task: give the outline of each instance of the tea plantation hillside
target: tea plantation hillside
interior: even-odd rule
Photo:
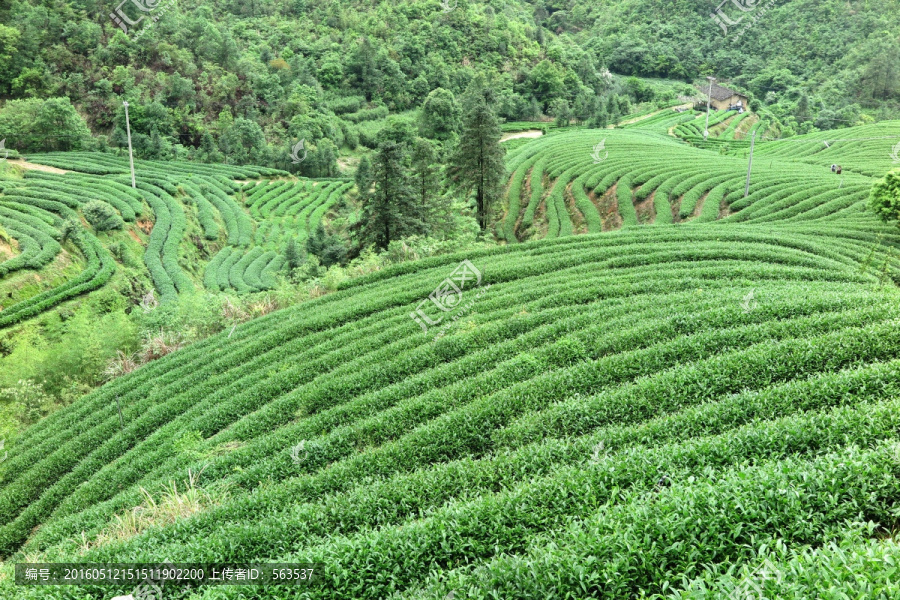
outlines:
[[[359,598],[725,598],[754,584],[765,567],[766,598],[824,598],[836,588],[853,598],[896,598],[900,589],[891,560],[900,502],[900,303],[897,229],[864,219],[821,189],[803,211],[789,212],[779,199],[760,195],[758,218],[680,227],[652,226],[512,245],[406,263],[350,281],[335,293],[261,318],[162,358],[93,392],[28,429],[8,454],[0,487],[0,555],[6,559],[0,591],[2,598],[107,598],[132,591],[113,586],[32,588],[12,585],[13,561],[144,562],[260,561],[320,563],[309,586],[172,588],[166,598]],[[648,182],[658,166],[694,151],[660,136],[657,163],[620,162],[615,154],[642,141],[628,132],[609,132],[609,153],[589,186],[620,172]],[[813,189],[819,179],[782,168],[768,174],[772,186],[791,177]],[[252,206],[280,214],[275,187]],[[428,298],[450,278],[462,292],[435,296],[446,312]],[[539,139],[539,150],[567,137],[589,142],[587,133]],[[578,153],[543,168],[563,173],[566,160],[583,167]],[[705,186],[732,185],[731,172],[724,170]],[[707,163],[729,165],[738,159],[717,156]],[[848,193],[865,176],[846,176]],[[807,211],[826,219],[798,220]]]
[[[244,293],[274,289],[287,268],[285,250],[291,237],[302,247],[306,239],[354,186],[344,179],[319,180],[288,178],[285,172],[269,168],[136,160],[136,188],[132,188],[128,159],[101,154],[72,152],[29,156],[31,162],[49,166],[63,172],[23,171],[22,176],[0,178],[0,328],[18,324],[74,298],[99,289],[112,280],[136,279],[138,283],[117,282],[116,289],[141,288],[154,290],[156,299],[164,303],[182,294],[205,290]],[[97,203],[106,204],[106,217],[93,223],[88,214]]]
[[[0,328],[16,325],[112,283],[138,297],[149,288],[162,303],[200,290],[244,294],[274,289],[288,271],[286,248],[290,239],[301,247],[328,215],[334,216],[356,190],[351,179],[297,179],[273,168],[136,160],[137,188],[132,189],[127,158],[102,153],[62,152],[28,156],[29,161],[65,172],[24,171],[24,176],[0,179]],[[518,139],[505,157],[510,179],[494,231],[506,243],[612,230],[628,226],[715,222],[832,221],[875,224],[875,218],[862,212],[872,184],[893,166],[893,140],[900,140],[900,122],[895,121],[767,142],[766,121],[751,113],[713,112],[708,140],[699,135],[706,114],[668,108],[624,120],[619,129],[558,129],[538,140]],[[749,195],[744,197],[748,152],[747,135],[759,133]],[[98,202],[107,205],[112,214],[101,224],[89,222],[84,207]],[[843,177],[836,176],[828,166],[842,163]]]
[[[876,223],[873,215],[863,213],[872,184],[900,162],[893,147],[900,141],[900,122],[894,121],[773,141],[765,139],[765,122],[730,111],[719,111],[710,118],[710,138],[704,142],[702,135],[706,116],[665,110],[616,130],[585,129],[551,134],[516,147],[505,156],[509,175],[506,206],[495,233],[510,243],[537,238],[606,231],[630,226],[721,221],[754,223],[781,221],[795,222],[811,220]],[[755,129],[758,135],[748,194],[745,198],[750,141],[748,137]],[[843,165],[842,178],[830,170],[834,163]],[[749,122],[755,122],[735,140],[736,133]]]

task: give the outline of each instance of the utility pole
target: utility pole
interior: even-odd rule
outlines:
[[[708,96],[707,107],[706,124],[704,132],[704,139],[707,140],[709,133],[708,128],[710,111],[711,95],[713,82],[717,79],[714,77],[709,76],[707,77],[710,82]]]
[[[123,101],[124,109],[125,107],[126,124],[128,143],[130,164],[132,184],[132,188],[136,188],[135,173],[134,169],[133,156],[132,145],[130,131],[130,126],[128,110],[129,105],[127,101]]]
[[[119,396],[117,394],[116,399],[121,428],[124,429],[124,423],[122,415],[121,408],[119,400]]]
[[[755,143],[756,131],[754,131],[752,136],[750,154],[748,167],[748,171],[745,189],[745,193],[744,198],[748,197],[749,191],[751,174],[752,166],[753,152]]]

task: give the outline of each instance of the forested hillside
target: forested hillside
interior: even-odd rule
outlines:
[[[62,119],[21,118],[41,111],[36,106],[8,104],[0,121],[0,136],[20,152],[124,145],[123,99],[133,103],[132,126],[138,155],[147,158],[194,157],[201,160],[264,164],[311,176],[336,175],[336,157],[361,145],[375,147],[375,135],[390,112],[409,119],[439,88],[459,97],[477,71],[491,79],[500,118],[524,121],[571,110],[577,118],[589,119],[599,108],[591,99],[614,88],[636,102],[656,99],[651,88],[634,82],[622,88],[609,74],[667,78],[690,83],[709,74],[731,81],[752,96],[755,108],[770,111],[786,134],[851,126],[868,120],[900,117],[900,3],[896,0],[811,0],[744,2],[756,11],[726,34],[711,17],[716,6],[707,0],[614,0],[590,3],[469,2],[465,0],[362,3],[306,0],[233,2],[174,2],[140,37],[124,33],[110,18],[111,5],[93,2],[44,3],[4,0],[0,7],[0,95],[10,99],[70,98],[98,139],[88,141],[85,129]],[[288,159],[291,145],[305,139],[311,155],[298,167]]]

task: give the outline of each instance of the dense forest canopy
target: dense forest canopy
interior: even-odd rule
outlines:
[[[397,114],[410,120],[437,89],[446,97],[461,95],[477,72],[490,79],[497,116],[507,120],[527,120],[569,111],[591,117],[591,97],[625,90],[634,102],[653,98],[639,85],[619,91],[610,74],[682,80],[687,85],[712,74],[741,89],[778,119],[785,135],[843,127],[900,115],[900,2],[896,0],[799,0],[741,1],[752,9],[738,26],[723,31],[712,17],[717,7],[711,0],[610,0],[533,3],[510,1],[473,2],[466,0],[361,3],[311,0],[195,2],[155,2],[159,21],[140,23],[140,35],[126,34],[110,17],[117,5],[97,1],[49,2],[2,1],[0,9],[0,97],[12,100],[68,98],[87,123],[95,138],[69,119],[56,131],[31,119],[0,119],[0,136],[23,151],[116,146],[124,144],[123,100],[130,101],[135,150],[145,158],[190,157],[208,161],[265,163],[313,176],[330,176],[336,171],[335,156],[360,145],[374,149],[385,115]],[[290,147],[300,138],[308,143],[309,161],[291,168]],[[735,22],[741,16],[730,3],[721,9]],[[440,133],[426,126],[426,133],[439,139]]]

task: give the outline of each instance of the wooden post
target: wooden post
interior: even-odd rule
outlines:
[[[754,131],[752,136],[750,154],[748,167],[748,171],[745,188],[745,193],[744,198],[746,198],[749,194],[750,181],[752,168],[752,164],[753,154],[755,143],[756,132]]]
[[[119,396],[117,394],[116,399],[117,405],[119,417],[120,417],[120,425],[123,430],[124,430],[124,422],[121,410],[121,408],[119,400]]]

